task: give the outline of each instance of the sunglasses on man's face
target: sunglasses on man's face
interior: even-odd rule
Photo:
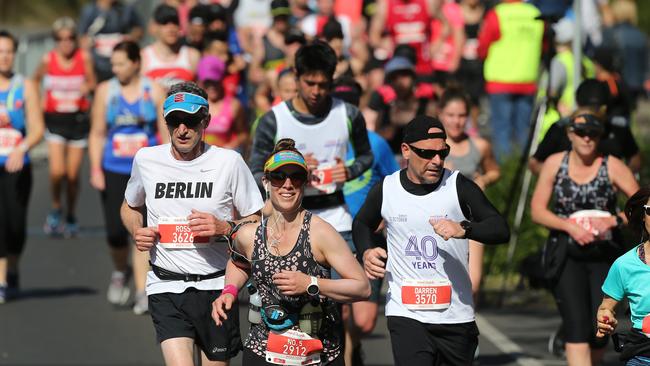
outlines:
[[[283,186],[287,178],[291,179],[291,184],[295,187],[299,187],[303,185],[307,180],[307,173],[303,171],[297,171],[289,174],[283,171],[273,171],[266,174],[272,186],[279,187]]]
[[[644,208],[645,215],[650,216],[650,205],[645,205],[643,206]]]
[[[188,128],[193,129],[200,125],[202,121],[202,119],[198,118],[170,118],[166,119],[166,124],[170,127],[174,129],[178,128],[181,124],[183,124]]]
[[[448,156],[450,152],[450,148],[447,144],[445,149],[436,150],[432,149],[422,149],[408,144],[409,147],[415,154],[421,158],[429,160],[433,159],[436,156],[440,156],[440,158],[444,160]]]
[[[570,127],[570,131],[576,135],[582,138],[587,137],[587,136],[592,139],[595,138],[599,137],[604,133],[603,129],[595,127],[590,127],[580,126],[579,124]]]

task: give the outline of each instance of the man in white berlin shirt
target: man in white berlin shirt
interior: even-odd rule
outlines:
[[[193,365],[193,343],[202,349],[202,365],[227,365],[229,359],[234,358],[242,347],[236,306],[225,326],[217,327],[210,316],[211,304],[223,291],[225,269],[228,258],[228,247],[223,243],[216,242],[217,237],[229,233],[234,224],[235,211],[244,220],[258,220],[263,201],[253,177],[242,158],[237,152],[208,145],[202,141],[203,132],[210,120],[206,93],[194,83],[187,82],[173,85],[164,104],[164,115],[172,143],[140,149],[136,155],[121,211],[122,221],[135,239],[137,248],[142,251],[150,251],[152,270],[148,272],[146,290],[149,300],[149,307],[166,365]],[[146,226],[143,213],[146,206],[147,215]]]

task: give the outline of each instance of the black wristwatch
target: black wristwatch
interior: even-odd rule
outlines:
[[[470,234],[472,229],[471,222],[466,220],[460,222],[460,225],[463,229],[465,231],[464,238],[468,238],[468,237]]]
[[[307,287],[307,294],[313,297],[314,297],[318,296],[320,292],[317,277],[311,275],[310,279],[310,283]]]

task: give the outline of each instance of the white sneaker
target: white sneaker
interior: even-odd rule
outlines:
[[[148,313],[149,309],[148,308],[148,298],[145,292],[140,292],[135,295],[135,302],[133,307],[133,311],[135,315],[143,315],[147,313]]]
[[[107,295],[108,302],[114,305],[122,306],[127,304],[130,294],[130,289],[128,286],[129,281],[131,277],[131,271],[129,268],[126,272],[118,271],[113,271],[111,277],[111,281],[108,288]]]

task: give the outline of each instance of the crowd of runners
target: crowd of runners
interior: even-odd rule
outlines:
[[[76,210],[80,181],[87,178],[100,195],[112,268],[105,296],[112,305],[132,305],[134,314],[150,314],[167,365],[193,365],[193,345],[199,346],[203,365],[223,365],[243,350],[243,365],[363,365],[362,338],[372,332],[384,302],[395,365],[471,365],[477,353],[479,330],[475,322],[475,305],[482,281],[484,246],[508,242],[511,229],[483,190],[500,179],[503,163],[521,158],[534,140],[528,167],[538,178],[530,206],[533,221],[550,230],[541,259],[543,280],[555,298],[562,318],[566,357],[570,366],[598,364],[613,332],[627,365],[650,365],[650,185],[637,181],[644,166],[632,127],[638,99],[646,96],[647,38],[636,26],[636,4],[630,0],[583,0],[580,14],[574,14],[568,1],[405,0],[305,0],[161,1],[146,21],[133,5],[115,0],[96,0],[83,8],[78,19],[58,18],[51,27],[55,47],[46,53],[31,76],[14,73],[18,37],[0,29],[0,272],[0,304],[20,293],[20,256],[25,246],[27,209],[33,184],[29,152],[45,139],[48,151],[51,208],[42,228],[50,237],[71,238],[80,233]],[[238,296],[246,287],[250,296],[250,334],[240,335]],[[624,299],[631,312],[632,329],[615,329],[624,311]],[[583,38],[581,54],[575,56],[571,43],[576,36]],[[91,176],[79,176],[86,152]],[[547,88],[540,88],[539,78],[548,79]],[[619,207],[620,193],[630,200]],[[624,240],[623,230],[636,233]]]

